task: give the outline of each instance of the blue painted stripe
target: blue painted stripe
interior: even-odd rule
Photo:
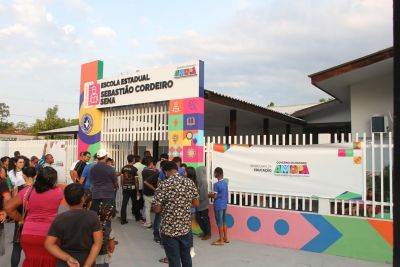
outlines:
[[[341,233],[331,224],[322,216],[317,214],[310,214],[302,213],[302,216],[316,228],[320,233],[300,249],[302,250],[320,253],[324,252],[328,248],[338,240],[342,237],[342,233]]]
[[[91,136],[85,134],[81,129],[79,125],[79,131],[78,135],[80,140],[87,144],[93,144],[99,142],[101,138],[101,132],[99,132]]]
[[[200,60],[199,63],[199,96],[204,98],[204,62]]]

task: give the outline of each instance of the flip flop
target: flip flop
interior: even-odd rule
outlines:
[[[158,261],[161,263],[169,264],[167,263],[169,263],[168,258],[163,258]]]
[[[221,246],[225,244],[223,243],[221,243],[217,241],[214,242],[210,244],[217,246]]]
[[[228,240],[224,240],[224,243],[230,243],[230,241]]]

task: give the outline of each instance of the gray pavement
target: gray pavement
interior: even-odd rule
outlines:
[[[292,267],[376,267],[380,266],[385,267],[392,266],[387,264],[382,264],[347,258],[314,253],[274,247],[263,245],[253,244],[241,241],[231,240],[231,243],[220,247],[210,245],[211,241],[201,241],[197,236],[194,236],[196,257],[193,260],[193,266],[220,267],[237,267],[246,266],[265,267],[265,266]],[[160,245],[152,241],[152,231],[147,230],[136,222],[130,220],[128,224],[121,226],[117,220],[113,222],[113,228],[115,231],[119,242],[112,260],[111,266],[137,266],[139,267],[164,266],[168,265],[160,263],[157,261],[165,255]],[[7,247],[5,256],[0,257],[0,267],[6,267],[10,266],[10,259],[12,247],[11,243],[13,228],[13,224],[6,224],[6,241]]]

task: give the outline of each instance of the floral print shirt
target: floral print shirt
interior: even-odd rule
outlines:
[[[192,225],[191,214],[192,202],[194,199],[198,199],[199,195],[196,186],[191,179],[183,177],[177,173],[164,180],[156,190],[153,202],[154,205],[160,205],[162,209],[161,214],[160,232],[166,236],[175,237],[186,235],[191,231]]]

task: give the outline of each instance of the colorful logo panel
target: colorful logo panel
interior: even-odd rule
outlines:
[[[204,150],[203,146],[184,146],[183,149],[183,161],[186,162],[202,162],[204,157],[203,154]]]
[[[190,146],[195,145],[194,142],[194,136],[197,132],[197,130],[191,130],[189,131],[184,131],[183,134],[183,145],[186,146]]]
[[[187,130],[189,131],[184,131],[184,136],[183,134],[184,139],[183,144],[185,146],[203,146],[204,144],[204,131],[198,130]]]
[[[184,112],[184,105],[183,100],[171,100],[169,104],[169,113],[170,115],[183,114]]]
[[[174,157],[178,157],[182,158],[183,152],[183,147],[181,146],[170,146],[169,149],[169,153],[168,153],[170,161],[171,159],[172,161]]]
[[[181,131],[170,131],[169,134],[169,146],[182,146],[183,144],[183,132]]]
[[[184,100],[184,113],[187,114],[204,114],[204,99],[202,98],[189,98]]]
[[[203,148],[204,144],[204,99],[200,97],[192,98],[176,100],[171,100],[169,103],[169,138],[170,154],[171,158],[174,156],[181,155],[183,161],[189,164],[200,165],[204,164]],[[182,153],[176,150],[182,147]]]
[[[185,114],[184,117],[184,130],[189,130],[204,129],[204,114]]]
[[[183,129],[183,115],[170,115],[169,118],[169,131],[182,131]]]

